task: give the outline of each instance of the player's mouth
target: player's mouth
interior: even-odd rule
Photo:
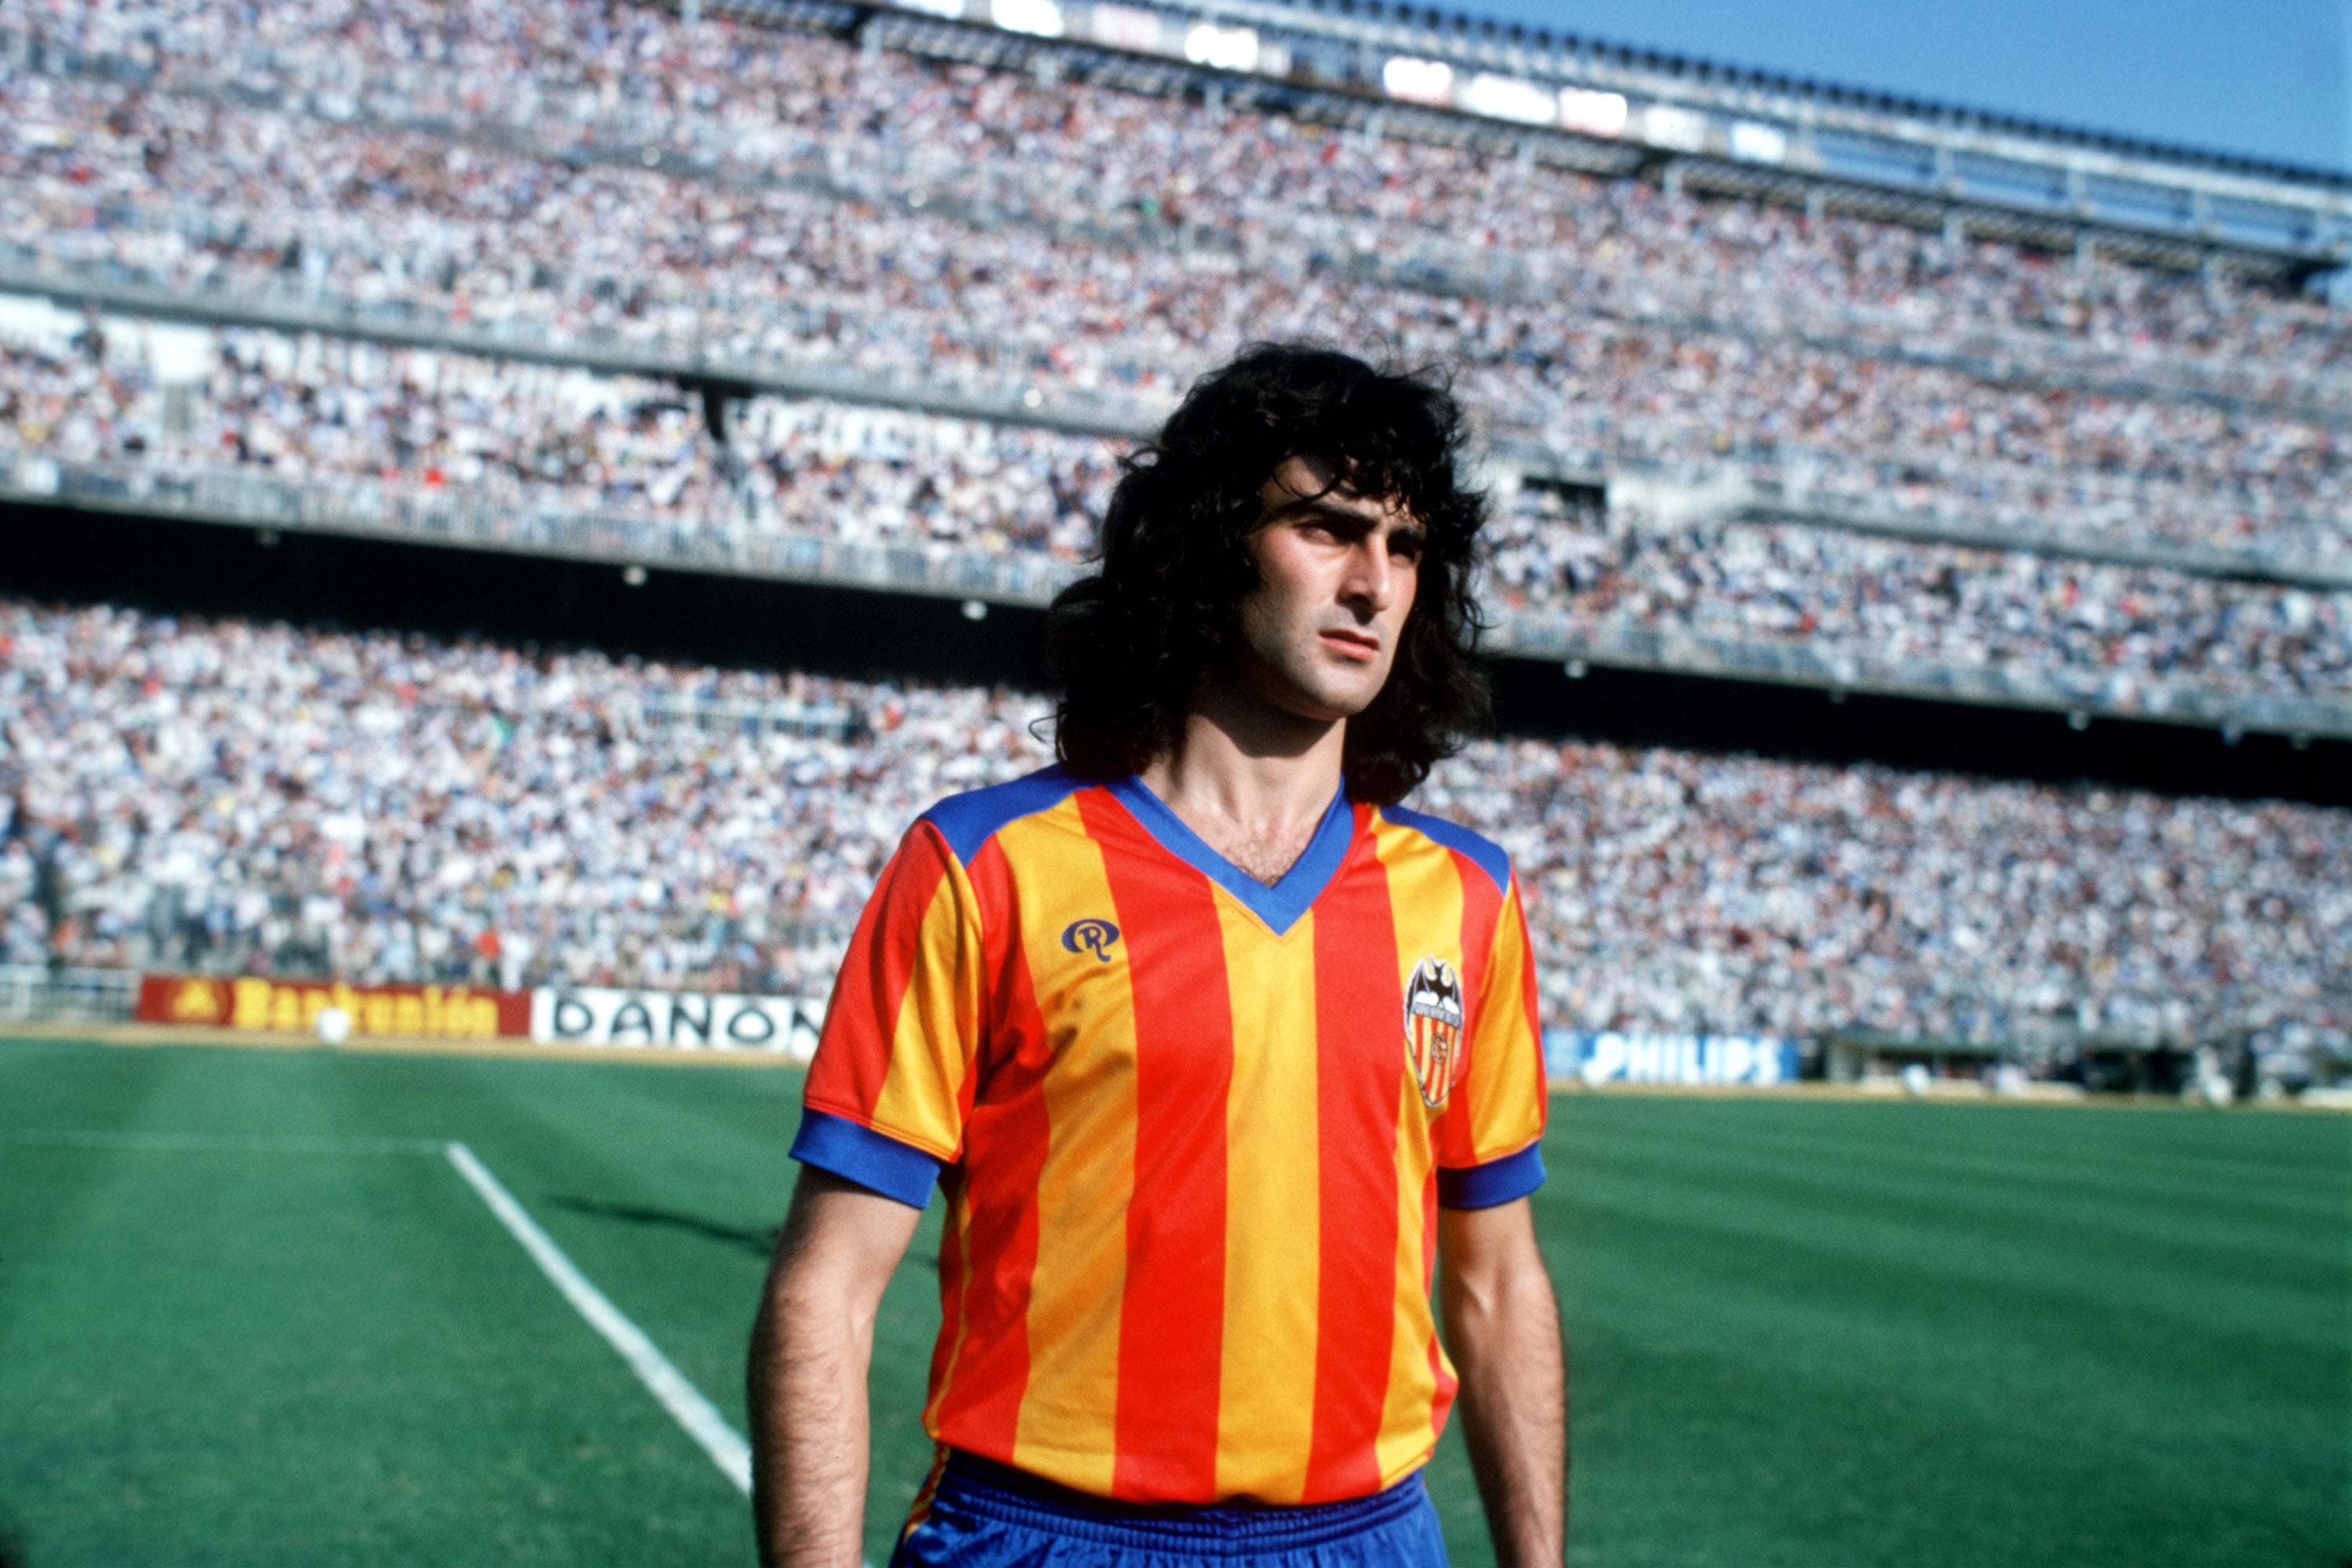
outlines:
[[[1328,629],[1319,634],[1326,646],[1344,658],[1366,663],[1378,657],[1381,647],[1379,639],[1370,635],[1344,629]]]

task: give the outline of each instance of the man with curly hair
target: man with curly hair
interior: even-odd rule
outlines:
[[[756,1519],[765,1563],[857,1568],[866,1476],[866,1374],[879,1300],[936,1183],[948,1201],[940,1268],[943,1316],[923,1419],[940,1454],[893,1559],[914,1565],[1279,1563],[1285,1568],[1436,1568],[1445,1550],[1421,1475],[1457,1395],[1497,1558],[1507,1568],[1559,1563],[1565,1525],[1565,1363],[1554,1299],[1530,1219],[1546,1109],[1529,943],[1508,858],[1490,841],[1396,804],[1486,716],[1467,579],[1485,503],[1461,479],[1461,413],[1443,387],[1326,350],[1261,344],[1202,381],[1123,474],[1104,524],[1100,570],[1057,598],[1050,620],[1059,764],[1022,780],[943,800],[908,830],[853,936],[808,1080],[794,1154],[803,1164],[753,1337],[751,1379]]]

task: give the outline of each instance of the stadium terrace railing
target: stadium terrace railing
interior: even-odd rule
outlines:
[[[1074,563],[1018,552],[987,553],[929,545],[877,543],[688,519],[660,519],[480,499],[443,489],[358,479],[291,479],[213,466],[83,462],[0,454],[0,499],[270,530],[282,529],[774,579],[1040,606],[1083,569]],[[2042,670],[1875,659],[1795,644],[1740,642],[1661,628],[1584,626],[1568,615],[1502,610],[1485,646],[1503,657],[1675,672],[1903,697],[2135,719],[2302,737],[2352,738],[2352,702],[2222,692],[2129,672]]]
[[[641,703],[636,716],[646,721],[688,725],[706,731],[728,731],[747,734],[785,733],[836,739],[853,739],[866,732],[869,724],[866,713],[838,703],[809,703],[705,696],[655,693]]]
[[[1043,555],[949,551],[915,545],[875,544],[807,533],[715,528],[700,519],[659,519],[477,499],[433,488],[321,477],[298,481],[206,466],[176,467],[0,457],[0,498],[265,529],[282,529],[598,561],[1013,604],[1043,605],[1071,576],[1072,568]]]
[[[1074,389],[1010,377],[954,377],[932,369],[919,382],[835,361],[767,353],[700,337],[684,339],[597,326],[504,321],[484,307],[460,321],[438,305],[395,298],[361,301],[281,287],[258,296],[249,289],[163,287],[111,262],[65,272],[45,266],[21,243],[0,244],[0,292],[41,298],[151,319],[303,332],[583,369],[603,374],[638,374],[696,383],[716,382],[760,390],[1084,434],[1132,437],[1155,431],[1175,403],[1109,389]]]
[[[2257,547],[2231,551],[2114,537],[2095,529],[1995,520],[1939,508],[1866,507],[1775,475],[1762,463],[1759,477],[1683,472],[1663,464],[1650,469],[1621,463],[1609,477],[1607,487],[1612,508],[1655,508],[1665,516],[1732,518],[1753,521],[1789,521],[1911,542],[2038,554],[2061,559],[2148,567],[2192,574],[2270,582],[2329,591],[2352,588],[2352,551],[2329,556],[2305,556]]]
[[[749,353],[701,340],[677,340],[596,329],[541,329],[477,318],[461,322],[419,302],[310,297],[289,287],[266,294],[157,288],[111,266],[64,272],[37,265],[19,247],[0,247],[0,292],[59,300],[136,317],[307,332],[695,383],[717,382],[784,395],[1131,439],[1152,434],[1171,405],[1168,400],[1108,390],[1011,384],[977,378],[905,380],[838,363]],[[2137,540],[2086,527],[1990,519],[1946,510],[1871,507],[1820,492],[1793,478],[1810,466],[1803,451],[1733,453],[1734,468],[1716,471],[1623,453],[1565,449],[1507,429],[1490,433],[1496,466],[1538,479],[1678,496],[1666,508],[1682,513],[1790,521],[1926,542],[2020,551],[2221,576],[2260,578],[2326,589],[2352,587],[2352,552],[2316,556],[2262,545],[2231,550]],[[2082,482],[2107,490],[2102,505],[2131,499],[2123,483],[2094,475]]]
[[[12,1022],[124,1022],[131,1018],[135,1010],[140,976],[138,971],[88,968],[53,968],[38,965],[0,965],[0,1018]]]
[[[2095,715],[2214,728],[2229,735],[2250,732],[2284,734],[2303,741],[2319,737],[2352,739],[2352,703],[2253,694],[2227,694],[2133,672],[2052,669],[2032,672],[1994,665],[1966,666],[1870,658],[1794,644],[1734,641],[1671,628],[1580,626],[1569,616],[1518,610],[1499,615],[1496,645],[1514,658],[1559,659],[1576,675],[1593,666],[1713,676],[1851,692],[2062,712],[2079,724]]]
[[[1117,217],[1129,195],[1003,160],[971,161],[951,142],[901,152],[864,138],[829,138],[779,127],[764,139],[756,160],[739,155],[740,129],[619,106],[581,104],[561,115],[499,106],[461,118],[379,100],[365,84],[356,99],[346,83],[256,88],[253,60],[242,58],[212,79],[176,64],[164,90],[359,124],[486,143],[527,156],[604,164],[931,213],[982,226],[1022,226],[1095,244],[1209,250],[1261,268],[1324,268],[1418,291],[1551,304],[1569,297],[1594,313],[1679,330],[1797,342],[1825,350],[1937,366],[1994,382],[2064,386],[2118,396],[2189,398],[2336,416],[2352,412],[2352,374],[2298,371],[2147,344],[2103,345],[2061,334],[1972,321],[1923,343],[1916,321],[1902,310],[1810,298],[1801,291],[1724,288],[1598,262],[1589,256],[1467,244],[1436,230],[1386,226],[1373,238],[1361,222],[1307,210],[1272,209],[1241,235],[1210,225]],[[26,47],[16,51],[61,74],[144,84],[154,77],[152,65],[122,58]],[[301,83],[306,62],[268,57],[275,79]],[[553,121],[574,128],[560,136],[547,129]],[[0,54],[13,36],[0,27]]]

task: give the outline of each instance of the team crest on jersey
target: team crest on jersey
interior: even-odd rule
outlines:
[[[1083,952],[1090,952],[1099,961],[1107,963],[1110,958],[1109,948],[1119,941],[1120,933],[1115,923],[1097,918],[1089,918],[1072,922],[1062,934],[1062,942],[1066,951],[1076,953]]]
[[[1415,966],[1405,987],[1403,1020],[1407,1058],[1425,1104],[1432,1109],[1442,1107],[1456,1085],[1462,1068],[1465,1007],[1462,985],[1452,965],[1433,954],[1424,956]]]

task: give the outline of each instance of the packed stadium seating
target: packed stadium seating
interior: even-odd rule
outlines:
[[[872,878],[912,816],[939,795],[1016,775],[1047,760],[1028,725],[1048,704],[1016,691],[875,685],[457,643],[8,604],[0,612],[0,905],[8,910],[2,961],[339,973],[356,979],[560,979],[823,993]],[[2352,1021],[2352,812],[2275,803],[2249,805],[1588,744],[1488,741],[1441,768],[1415,802],[1492,834],[1513,853],[1539,943],[1546,1020],[1572,1026],[1809,1033],[1852,1027],[1943,1037],[2019,1037],[2037,1027],[2181,1039],[2290,1026],[2342,1041]]]
[[[1488,435],[1559,471],[1728,476],[1751,496],[1735,540],[1820,574],[1793,594],[1688,559],[1727,537],[1613,515],[1609,531],[1545,529],[1542,494],[1522,501],[1501,599],[1555,617],[1552,641],[1623,653],[1629,630],[1729,639],[1717,662],[1841,681],[1862,661],[1880,686],[2332,733],[2346,646],[2343,329],[2323,305],[2222,274],[2191,278],[1751,204],[1705,202],[1518,158],[854,47],[823,36],[596,5],[406,7],[322,2],[249,16],[112,4],[21,22],[0,73],[0,189],[21,279],[147,285],[228,311],[298,310],[526,354],[555,345],[778,374],[821,366],[901,386],[1103,399],[1103,413],[1139,429],[1191,374],[1248,336],[1307,331],[1452,365]],[[446,493],[658,514],[674,540],[776,529],[989,552],[1082,554],[1111,455],[1098,441],[962,426],[971,459],[840,436],[855,416],[759,398],[721,407],[729,447],[698,437],[695,395],[428,354],[431,386],[376,387],[366,417],[380,437],[297,436],[289,408],[320,426],[320,374],[413,380],[403,355],[257,351],[195,417],[225,439],[206,451],[284,476],[388,474]],[[1808,526],[1859,513],[1959,532],[1906,550]],[[2272,560],[2292,582],[2255,584],[2143,560],[2149,547],[2207,551],[2232,575]],[[77,423],[20,418],[19,447],[67,453]],[[543,511],[496,536],[521,542],[562,531]],[[1605,585],[1564,568],[1600,553],[1619,559]],[[12,353],[19,407],[47,372]],[[2233,714],[2243,698],[2305,705]]]
[[[698,397],[668,382],[352,342],[234,329],[207,333],[202,344],[206,368],[175,432],[164,405],[170,392],[135,340],[109,353],[103,328],[67,342],[12,340],[0,321],[0,442],[25,456],[142,462],[173,468],[235,463],[298,479],[321,475],[392,479],[551,508],[641,514],[709,531],[800,530],[993,551],[1026,550],[1074,561],[1087,552],[1116,468],[1117,446],[1105,440],[923,414],[761,395],[728,406],[724,442],[709,437]]]
[[[997,207],[1034,199],[1108,217],[1129,212],[1181,232],[1246,238],[1328,218],[1381,225],[1382,242],[1436,235],[1497,250],[1571,252],[1574,278],[1656,287],[1682,279],[1733,289],[1779,313],[1824,304],[1871,311],[1925,296],[1944,312],[2028,329],[2139,361],[2220,358],[2285,386],[2345,363],[2346,333],[2322,309],[2213,279],[2170,279],[2129,266],[2063,268],[1997,245],[1937,255],[1889,226],[1674,202],[1643,183],[1601,181],[1471,148],[1433,146],[1231,113],[1219,105],[1137,96],[1067,79],[932,65],[894,52],[715,19],[689,31],[663,10],[568,1],[540,6],[486,4],[447,8],[372,0],[323,0],[257,12],[115,0],[25,21],[21,37],[61,68],[95,70],[186,94],[226,91],[352,120],[456,128],[563,126],[575,147],[651,146],[753,170],[813,164],[833,174],[908,167],[981,179]],[[1894,316],[1907,337],[1919,312]]]
[[[492,94],[483,64],[475,126],[446,73],[341,65],[279,110],[210,91],[240,58],[224,43],[214,71],[163,69],[173,90],[20,70],[8,78],[10,220],[27,266],[130,279],[215,296],[403,306],[410,317],[691,355],[719,345],[753,363],[839,363],[877,374],[973,385],[1035,382],[1166,395],[1246,337],[1318,332],[1454,363],[1493,431],[1584,462],[1727,466],[1790,493],[2029,521],[2061,511],[2067,531],[2341,562],[2340,331],[2316,304],[2114,268],[2050,293],[2023,353],[2080,341],[2161,343],[2170,358],[2237,363],[2266,395],[2221,401],[2130,380],[1989,377],[1966,369],[1979,289],[1939,288],[1948,273],[2009,278],[2009,298],[2031,300],[2053,263],[1986,245],[1963,259],[1910,231],[1840,229],[1810,241],[1799,218],[1742,206],[1722,219],[1633,187],[1486,158],[1466,180],[1437,150],[1356,140],[1278,120],[1193,118],[1178,139],[1121,137],[1138,101],[1065,83],[1058,121],[982,80],[807,38],[739,29],[729,35],[781,85],[770,103],[736,92],[719,113],[715,73],[657,115],[626,92],[573,91],[557,116],[528,94]],[[885,104],[923,87],[962,125],[1020,123],[1024,156],[1167,158],[1118,178],[1040,185],[1055,214],[975,198],[952,217],[834,180],[824,187],[745,174],[864,101],[811,159],[828,171],[857,142],[988,154],[989,133],[897,141]],[[1443,186],[1489,213],[1523,213],[1600,263],[1597,290],[1547,273],[1540,294],[1430,291],[1366,277],[1340,236],[1295,237],[1292,216],[1360,190],[1364,244],[1384,250],[1431,224],[1422,193]],[[1171,179],[1232,243],[1202,241],[1191,218],[1160,244],[1086,236],[1107,205],[1166,206],[1156,182]],[[1653,288],[1653,258],[1703,256],[1719,289],[1744,277],[1744,295],[1661,315],[1615,297]],[[1757,321],[1749,294],[1884,315],[1861,347]],[[1222,188],[1186,172],[1294,147],[1297,185],[1237,179]],[[664,21],[626,13],[639,69],[604,80],[662,77]],[[656,168],[595,158],[608,136],[646,152]],[[1808,267],[1741,266],[1759,252],[1809,259]],[[1490,223],[1449,228],[1508,251]],[[351,84],[393,99],[362,116]]]
[[[1108,439],[761,395],[730,405],[724,442],[709,437],[697,397],[661,381],[241,329],[217,331],[200,343],[209,368],[182,431],[170,433],[151,358],[84,328],[61,343],[66,317],[45,348],[0,337],[0,449],[174,468],[234,461],[288,477],[375,478],[559,509],[640,514],[691,530],[729,535],[791,531],[945,549],[1043,552],[1067,563],[1087,554],[1116,469],[1117,445]],[[1490,552],[1492,597],[1506,608],[1560,612],[1583,633],[1663,626],[1747,643],[1794,642],[1825,653],[2190,683],[2208,691],[2352,700],[2352,595],[2029,554],[1884,540],[1785,521],[1677,524],[1563,501],[1558,489],[1530,485],[1502,499]]]
[[[704,551],[878,547],[1037,602],[1086,557],[1121,454],[1199,372],[1251,338],[1307,335],[1452,371],[1479,430],[1496,497],[1484,595],[1569,646],[1799,656],[1842,683],[1865,666],[1972,700],[2154,711],[2182,692],[2215,721],[2266,702],[2277,729],[2352,731],[2352,325],[2321,300],[2225,268],[2192,274],[1582,173],[1527,145],[1454,144],[1045,71],[1004,71],[829,35],[596,0],[299,0],[268,8],[100,0],[0,16],[0,490],[227,497],[214,515],[377,519],[462,507],[500,548]],[[1034,697],[889,686],[12,604],[0,623],[0,961],[609,980],[817,992],[892,837],[929,797],[1034,765]],[[2346,814],[1664,752],[1496,741],[1441,772],[1422,800],[1496,834],[1517,857],[1545,950],[1547,1018],[1567,1025],[2012,1037],[2033,1026],[2203,1037],[2273,1026],[2350,1030]]]

